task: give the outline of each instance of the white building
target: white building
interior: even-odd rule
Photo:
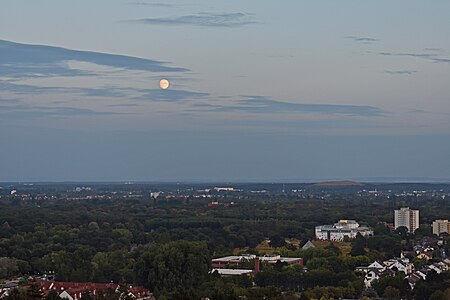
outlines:
[[[394,228],[396,229],[403,226],[409,229],[407,231],[413,233],[415,230],[419,228],[419,210],[413,210],[408,208],[410,207],[405,207],[407,208],[400,208],[399,210],[395,210],[394,217]]]
[[[432,223],[433,230],[433,234],[439,235],[442,233],[450,233],[450,222],[447,220],[437,220]]]
[[[386,270],[386,267],[376,261],[366,267],[357,267],[356,270],[364,272],[364,283],[367,288],[370,288],[374,280],[378,280],[383,272]]]
[[[217,269],[212,269],[211,273],[217,272],[219,275],[224,276],[238,276],[247,274],[251,274],[255,271],[254,270],[244,269],[223,269],[219,268]]]
[[[400,272],[404,273],[405,275],[409,275],[413,273],[414,269],[414,265],[407,259],[398,258],[394,258],[380,263],[376,261],[366,267],[356,267],[356,270],[364,272],[364,283],[367,288],[372,286],[373,281],[378,280],[382,276],[388,275],[392,275],[396,274]],[[411,278],[411,280],[415,280],[415,278]]]
[[[355,220],[340,220],[339,222],[334,224],[335,225],[330,225],[316,226],[315,233],[316,239],[321,240],[339,241],[343,241],[345,236],[351,239],[356,238],[358,233],[364,236],[369,236],[373,235],[373,231],[369,228],[364,226],[360,226]]]
[[[372,282],[379,279],[381,277],[382,271],[379,270],[374,268],[369,269],[365,270],[364,269],[365,274],[364,279],[364,283],[366,287],[366,288],[370,288],[372,286]]]
[[[212,267],[216,269],[223,269],[230,265],[237,266],[237,268],[253,260],[257,260],[260,262],[265,262],[269,264],[275,264],[278,262],[285,263],[289,265],[303,265],[303,258],[294,258],[282,257],[279,255],[270,255],[258,256],[251,254],[243,254],[241,255],[235,255],[212,259]]]
[[[398,272],[402,272],[406,275],[412,273],[414,268],[414,264],[410,263],[408,259],[393,259],[389,260],[384,262],[384,263],[388,269],[390,269],[397,273]]]

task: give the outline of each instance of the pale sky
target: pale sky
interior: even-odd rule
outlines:
[[[332,179],[378,180],[385,177],[394,180],[450,180],[450,1],[316,0],[269,1],[263,0],[192,1],[42,0],[37,1],[1,0],[0,8],[0,181],[199,181],[304,181]],[[169,90],[159,90],[158,81],[166,77],[171,83]]]

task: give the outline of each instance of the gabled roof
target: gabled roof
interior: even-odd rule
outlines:
[[[309,239],[302,248],[304,250],[311,248],[315,248],[316,247]]]
[[[381,263],[377,261],[375,261],[368,266],[368,267],[382,269],[384,268],[384,265]]]

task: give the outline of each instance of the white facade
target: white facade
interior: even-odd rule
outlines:
[[[364,283],[366,287],[366,288],[370,288],[373,281],[379,279],[381,274],[385,271],[385,267],[381,266],[381,268],[368,266],[369,267],[357,267],[356,270],[364,272]],[[379,265],[379,263],[375,262],[376,263]]]
[[[392,270],[397,273],[398,272],[402,272],[406,274],[404,275],[410,274],[412,273],[414,269],[414,265],[410,262],[408,258],[394,258],[383,262],[383,263],[386,267],[387,268]]]
[[[212,269],[211,273],[213,273],[217,271],[219,275],[226,276],[237,276],[246,274],[250,274],[254,272],[253,270],[243,269],[224,269],[218,268],[220,269]]]
[[[409,229],[407,231],[413,233],[415,230],[419,228],[419,210],[413,210],[408,208],[410,207],[405,207],[407,208],[400,208],[399,210],[395,210],[394,213],[394,223],[395,229],[396,229],[403,226]]]
[[[373,231],[369,228],[364,226],[360,226],[355,220],[341,220],[338,222],[333,225],[329,225],[317,226],[316,225],[315,232],[316,239],[321,240],[339,241],[343,241],[345,236],[351,239],[355,239],[358,233],[364,236],[369,236],[373,235]]]
[[[364,283],[366,287],[366,288],[370,288],[373,281],[378,280],[380,277],[380,273],[378,270],[374,269],[370,270],[365,274],[364,280]]]
[[[377,261],[375,261],[367,267],[372,268],[382,271],[384,271],[385,270],[385,266],[384,266],[380,263]]]
[[[448,220],[437,220],[432,223],[433,230],[433,234],[439,235],[442,233],[450,233],[450,224]]]

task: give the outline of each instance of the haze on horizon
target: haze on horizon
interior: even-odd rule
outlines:
[[[40,1],[4,0],[0,7],[0,181],[265,181],[388,178],[411,178],[450,181],[450,37],[449,0],[427,2],[415,0],[386,1],[283,1],[283,5],[275,1],[131,1],[121,0],[78,1],[44,0]],[[162,91],[158,85],[161,78],[170,80],[170,88]]]

